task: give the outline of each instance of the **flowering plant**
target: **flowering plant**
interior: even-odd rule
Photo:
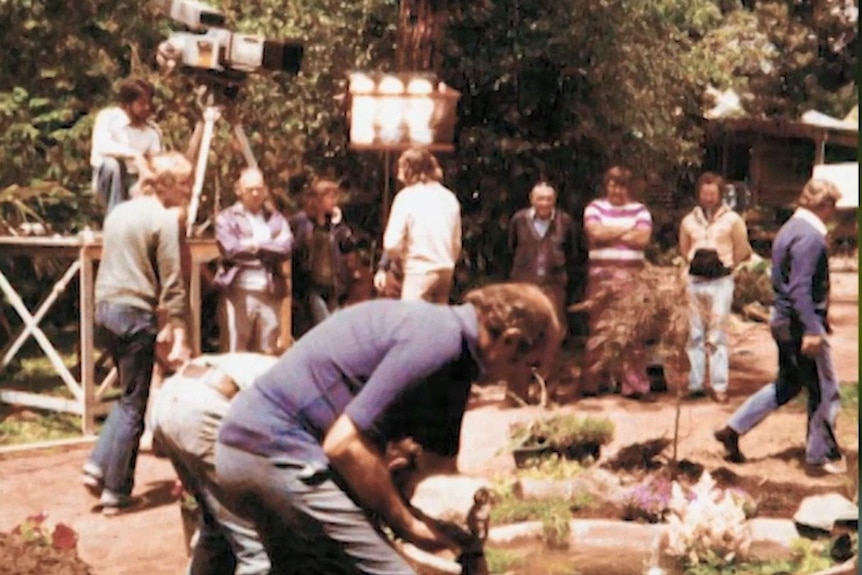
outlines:
[[[654,476],[646,479],[631,489],[626,496],[624,500],[623,516],[625,520],[634,521],[642,520],[651,523],[657,523],[663,521],[668,511],[671,497],[671,483],[665,476]]]
[[[705,472],[700,479],[690,490],[686,491],[676,482],[672,483],[668,517],[669,529],[668,554],[682,558],[691,565],[696,565],[703,561],[728,565],[736,558],[747,553],[751,542],[751,534],[744,508],[747,500],[739,495],[745,492],[718,489],[709,473]]]
[[[25,542],[45,546],[49,546],[62,551],[75,549],[78,538],[77,533],[70,527],[62,522],[54,525],[53,529],[49,529],[46,521],[49,515],[44,511],[28,517],[12,530],[12,534],[20,536]]]

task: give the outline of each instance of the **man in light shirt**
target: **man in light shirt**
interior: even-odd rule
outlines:
[[[454,268],[460,253],[461,245],[461,220],[460,205],[454,193],[441,184],[442,171],[436,159],[426,148],[412,148],[401,155],[398,161],[398,178],[405,186],[395,197],[383,238],[384,260],[397,265],[404,275],[401,291],[401,300],[424,300],[434,303],[448,304],[452,285]],[[387,276],[384,269],[375,274],[374,282],[377,290],[382,292],[386,287]]]
[[[215,444],[221,423],[234,396],[252,386],[257,378],[276,363],[277,358],[253,353],[230,353],[202,356],[192,360],[166,380],[153,406],[154,434],[158,444],[171,461],[184,487],[195,499],[201,512],[201,526],[187,571],[191,575],[266,575],[271,572],[268,556],[253,525],[227,509],[215,470]]]
[[[106,209],[106,216],[116,206],[129,198],[129,191],[138,179],[142,158],[162,151],[162,135],[157,125],[149,119],[152,111],[153,85],[144,79],[132,78],[123,81],[119,88],[119,106],[111,106],[99,112],[94,123],[92,138],[90,162],[93,169],[93,192]]]
[[[734,290],[733,270],[752,255],[745,223],[741,216],[724,203],[721,193],[724,183],[721,177],[711,172],[706,172],[699,177],[696,185],[698,204],[681,222],[679,237],[679,251],[689,265],[688,283],[690,302],[690,333],[687,351],[690,362],[688,398],[695,398],[705,395],[704,385],[708,378],[712,397],[717,403],[728,403],[729,355],[726,327],[730,316]]]
[[[214,282],[224,293],[221,312],[222,350],[226,352],[257,351],[268,354],[279,353],[280,315],[281,300],[286,294],[286,285],[281,266],[291,253],[293,237],[286,219],[269,204],[269,194],[261,172],[256,168],[246,168],[241,175],[236,186],[238,202],[219,213],[216,222],[216,236],[222,257]]]

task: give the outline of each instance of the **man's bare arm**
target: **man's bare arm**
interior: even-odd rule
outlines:
[[[375,513],[400,536],[426,550],[433,551],[449,548],[458,551],[457,546],[433,526],[414,515],[392,483],[388,469],[382,456],[372,443],[359,431],[349,417],[341,415],[333,424],[324,438],[323,448],[332,466],[349,486],[353,494],[365,508]]]

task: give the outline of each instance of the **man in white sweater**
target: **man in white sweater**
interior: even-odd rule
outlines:
[[[406,186],[395,196],[383,239],[384,259],[398,266],[404,275],[401,291],[401,300],[424,300],[434,303],[448,304],[452,285],[454,268],[459,256],[461,247],[461,215],[460,205],[454,193],[441,184],[442,171],[436,159],[426,148],[411,148],[399,157],[397,178]],[[375,287],[380,291],[385,290],[387,278],[385,271],[381,270],[375,276]]]

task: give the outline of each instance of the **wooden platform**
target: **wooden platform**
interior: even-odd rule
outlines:
[[[7,256],[47,257],[68,262],[64,272],[32,311],[27,308],[17,291],[31,278],[21,277],[7,278],[0,269],[0,288],[11,306],[23,320],[23,325],[1,352],[0,375],[16,356],[29,336],[34,338],[72,394],[73,400],[25,391],[0,390],[0,401],[55,411],[74,413],[82,416],[82,432],[86,435],[94,433],[96,416],[108,407],[102,398],[117,377],[114,369],[102,382],[95,381],[94,332],[94,263],[102,257],[101,237],[83,234],[75,237],[0,237],[0,253]],[[76,377],[65,364],[55,346],[39,325],[68,286],[77,276],[79,283],[79,298],[80,377]],[[201,270],[205,264],[219,257],[219,251],[215,239],[189,239],[192,258],[192,266],[189,294],[192,324],[189,328],[194,352],[199,354],[201,345]]]

